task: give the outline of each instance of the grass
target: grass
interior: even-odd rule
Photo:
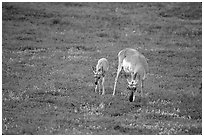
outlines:
[[[174,134],[178,135],[197,134],[202,134],[202,62],[202,24],[201,3],[4,3],[2,5],[2,134],[95,134],[99,135],[114,134],[152,134]],[[138,50],[147,57],[150,69],[150,73],[145,83],[145,98],[137,96],[135,102],[129,102],[129,92],[126,88],[126,82],[122,74],[119,78],[116,91],[116,96],[112,97],[113,86],[117,68],[117,55],[119,51],[127,47],[134,48]],[[101,57],[106,57],[110,63],[110,69],[105,84],[106,92],[103,96],[94,92],[94,80],[91,68]]]

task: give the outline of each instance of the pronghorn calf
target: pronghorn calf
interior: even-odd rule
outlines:
[[[143,83],[146,77],[146,74],[149,70],[146,58],[140,53],[137,50],[129,48],[128,48],[121,50],[118,54],[118,61],[119,59],[118,66],[117,74],[116,76],[114,86],[113,95],[115,95],[116,84],[118,79],[118,77],[122,69],[127,73],[131,74],[131,80],[128,80],[127,78],[128,85],[128,89],[130,89],[132,90],[130,98],[130,101],[134,101],[135,97],[134,92],[137,91],[137,86],[140,81],[141,87],[141,94],[143,97]]]
[[[103,87],[102,91],[103,89],[102,95],[105,94],[104,84],[105,78],[105,76],[109,68],[109,64],[107,59],[105,58],[100,58],[102,59],[98,60],[98,62],[96,66],[96,70],[95,71],[94,67],[92,67],[94,75],[95,81],[95,92],[98,92],[96,91],[98,86],[99,94],[100,92],[100,82],[102,85],[102,89]]]

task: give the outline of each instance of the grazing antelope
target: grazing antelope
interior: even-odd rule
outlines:
[[[146,58],[140,53],[137,50],[129,48],[127,48],[122,50],[118,53],[118,61],[119,59],[118,66],[117,74],[116,76],[114,86],[113,95],[115,95],[116,84],[118,79],[118,77],[122,69],[127,73],[129,73],[131,76],[131,80],[128,80],[127,78],[128,85],[128,89],[132,90],[130,98],[131,103],[135,98],[134,92],[136,91],[137,93],[137,86],[139,82],[141,85],[141,94],[143,97],[143,83],[146,77],[146,74],[149,70]]]
[[[96,69],[93,68],[95,67],[92,67],[94,75],[95,81],[95,92],[97,92],[97,86],[100,94],[100,82],[102,85],[102,89],[103,87],[102,91],[103,89],[102,95],[106,94],[105,93],[104,84],[105,80],[105,76],[109,68],[109,64],[107,59],[105,58],[100,58],[102,59],[98,60],[98,62],[96,66]]]

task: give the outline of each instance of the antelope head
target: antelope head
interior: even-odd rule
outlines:
[[[140,81],[136,78],[137,74],[134,75],[133,74],[131,80],[127,79],[128,85],[127,89],[132,90],[136,90],[137,89],[138,81]]]
[[[96,71],[94,67],[92,67],[94,75],[95,81],[95,85],[97,85],[99,80],[100,80],[100,79],[102,75],[102,71],[100,70],[97,71],[97,69]]]

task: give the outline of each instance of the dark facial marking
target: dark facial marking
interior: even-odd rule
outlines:
[[[135,92],[131,91],[131,93],[129,97],[129,101],[132,102],[133,100],[133,93]]]
[[[128,85],[127,89],[130,90],[136,90],[137,88],[137,86],[135,85]]]
[[[98,83],[99,78],[100,80],[100,75],[99,74],[95,74],[94,76],[95,80],[95,85],[99,84]]]

